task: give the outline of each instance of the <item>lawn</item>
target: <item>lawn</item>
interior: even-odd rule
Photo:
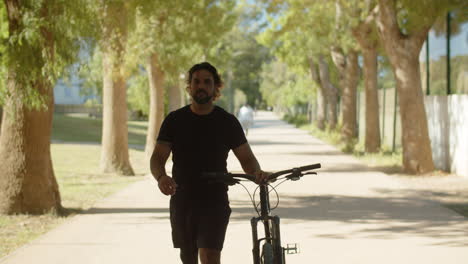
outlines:
[[[97,201],[143,178],[148,171],[148,167],[143,150],[146,138],[147,122],[133,121],[128,122],[129,129],[130,161],[137,176],[129,177],[100,173],[99,169],[102,120],[89,118],[83,115],[55,115],[53,125],[51,152],[55,174],[59,187],[63,205],[69,213],[67,216],[59,216],[52,213],[39,216],[24,215],[6,216],[0,215],[0,258],[8,254],[17,248],[34,239],[76,214],[91,207]]]
[[[101,142],[102,134],[102,119],[89,118],[86,114],[54,114],[53,125],[52,140],[56,142],[94,142],[98,143]],[[146,142],[147,122],[145,121],[128,121],[128,135],[129,145],[139,145],[144,146]]]

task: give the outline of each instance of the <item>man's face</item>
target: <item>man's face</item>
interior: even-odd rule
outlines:
[[[209,71],[201,69],[193,73],[192,78],[190,84],[190,94],[196,103],[201,104],[205,104],[212,101],[214,94],[215,90],[215,86],[213,76]]]

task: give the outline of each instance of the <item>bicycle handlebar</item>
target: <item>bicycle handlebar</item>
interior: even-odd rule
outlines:
[[[253,175],[238,173],[216,172],[206,172],[202,174],[203,178],[217,182],[221,182],[225,183],[229,185],[233,185],[239,183],[239,179],[234,178],[241,178],[249,180],[255,182],[256,177]],[[321,168],[321,163],[316,163],[318,164],[313,164],[295,168],[276,172],[269,175],[267,182],[273,182],[277,178],[283,175],[289,174],[291,175],[285,176],[289,179],[297,179],[303,176],[303,172],[307,172],[316,169]]]
[[[286,170],[276,172],[270,175],[268,180],[276,179],[278,177],[286,174],[293,173],[299,173],[299,174],[303,172],[312,170],[316,169],[321,168],[321,164],[319,163],[315,164],[313,164],[300,167]]]

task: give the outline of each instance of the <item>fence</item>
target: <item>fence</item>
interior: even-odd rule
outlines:
[[[381,89],[378,91],[379,107],[379,114],[381,142],[383,146],[390,148],[394,151],[401,146],[401,126],[398,102],[396,100],[396,91],[395,87],[390,89]],[[358,128],[359,142],[363,143],[365,140],[365,92],[359,92],[357,98]]]
[[[445,171],[454,173],[468,178],[468,95],[445,95],[443,96],[425,96],[424,100],[428,121],[429,134],[431,142],[432,154],[436,168]],[[393,149],[401,148],[401,126],[398,102],[395,97],[397,95],[394,88],[393,89],[379,90],[379,113],[381,137],[382,144]],[[359,92],[357,98],[358,129],[359,140],[362,144],[365,139],[365,96],[364,92]],[[315,120],[316,103],[309,106],[311,113],[312,120]]]
[[[425,96],[425,103],[428,119],[428,124],[434,161],[437,169],[448,171],[455,173],[464,177],[468,177],[468,95],[450,95],[448,96]]]

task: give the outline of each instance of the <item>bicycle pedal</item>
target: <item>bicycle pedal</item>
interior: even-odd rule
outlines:
[[[300,251],[299,247],[297,243],[293,243],[295,244],[287,244],[287,247],[284,247],[283,249],[286,254],[296,254],[300,253]]]

